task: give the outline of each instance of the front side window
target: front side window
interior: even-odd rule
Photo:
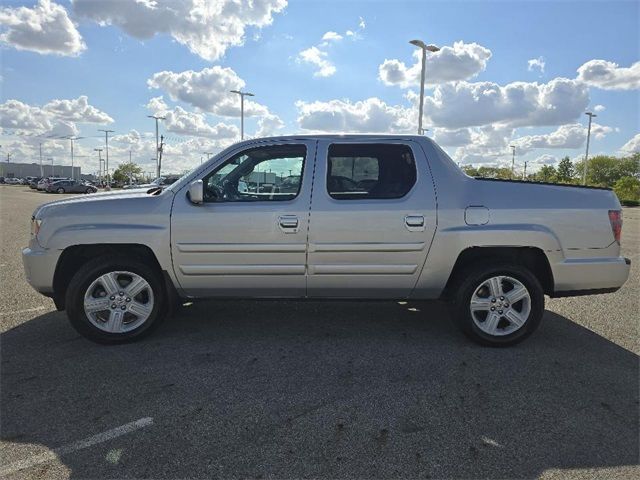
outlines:
[[[306,149],[305,145],[280,145],[251,148],[236,155],[227,161],[203,179],[205,202],[240,202],[292,200],[298,195],[301,185]]]
[[[416,165],[411,149],[407,145],[397,144],[334,144],[329,147],[328,156],[327,191],[332,198],[340,200],[369,199],[391,199],[403,197],[410,191],[416,181]]]

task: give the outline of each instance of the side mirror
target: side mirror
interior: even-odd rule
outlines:
[[[203,181],[200,179],[192,182],[189,186],[188,194],[189,196],[189,200],[194,204],[203,204]]]

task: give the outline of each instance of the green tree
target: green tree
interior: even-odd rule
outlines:
[[[551,165],[543,165],[540,169],[535,176],[536,180],[544,182],[557,182],[557,172],[555,167]]]
[[[134,180],[142,174],[142,170],[139,166],[132,162],[128,162],[120,164],[113,174],[113,180],[120,183],[129,183],[130,179]]]
[[[612,187],[620,179],[627,176],[636,178],[640,177],[640,154],[636,153],[629,157],[619,158],[611,156],[600,155],[592,157],[588,160],[587,173],[587,184],[599,186]],[[578,178],[582,178],[584,165],[584,161],[576,163],[576,170]]]
[[[614,190],[616,194],[621,202],[640,202],[640,179],[630,176],[626,176],[619,179],[614,186]]]
[[[573,164],[568,156],[566,156],[559,162],[556,175],[558,182],[563,183],[567,183],[572,181],[575,175],[575,169]]]

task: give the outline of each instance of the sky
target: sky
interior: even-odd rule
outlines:
[[[208,152],[217,152],[240,139],[240,101],[230,90],[242,90],[256,94],[245,102],[245,137],[326,132],[417,133],[421,51],[407,42],[417,38],[441,48],[437,53],[427,52],[424,122],[428,134],[460,165],[511,166],[513,144],[516,148],[516,170],[527,162],[529,171],[556,164],[564,155],[578,161],[585,153],[589,110],[594,113],[589,154],[624,155],[640,150],[640,1],[465,1],[139,0],[3,0],[0,10],[0,161],[39,162],[41,145],[45,162],[70,165],[70,137],[81,137],[74,142],[75,163],[86,173],[98,172],[97,148],[105,148],[103,129],[114,130],[109,141],[110,169],[131,158],[147,171],[154,171],[155,125],[148,115],[164,116],[159,129],[165,137],[163,172],[178,173],[197,166]]]

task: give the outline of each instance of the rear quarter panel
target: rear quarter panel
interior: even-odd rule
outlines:
[[[423,147],[429,161],[436,188],[438,212],[438,223],[433,245],[412,296],[416,298],[439,298],[461,251],[473,247],[537,247],[545,253],[553,270],[555,265],[574,259],[614,258],[619,256],[620,247],[614,240],[608,216],[608,210],[621,208],[618,199],[612,191],[601,189],[587,189],[540,184],[477,180],[462,173],[442,150],[433,143],[425,141]],[[488,223],[481,225],[468,225],[465,220],[466,207],[485,207],[488,211]]]

